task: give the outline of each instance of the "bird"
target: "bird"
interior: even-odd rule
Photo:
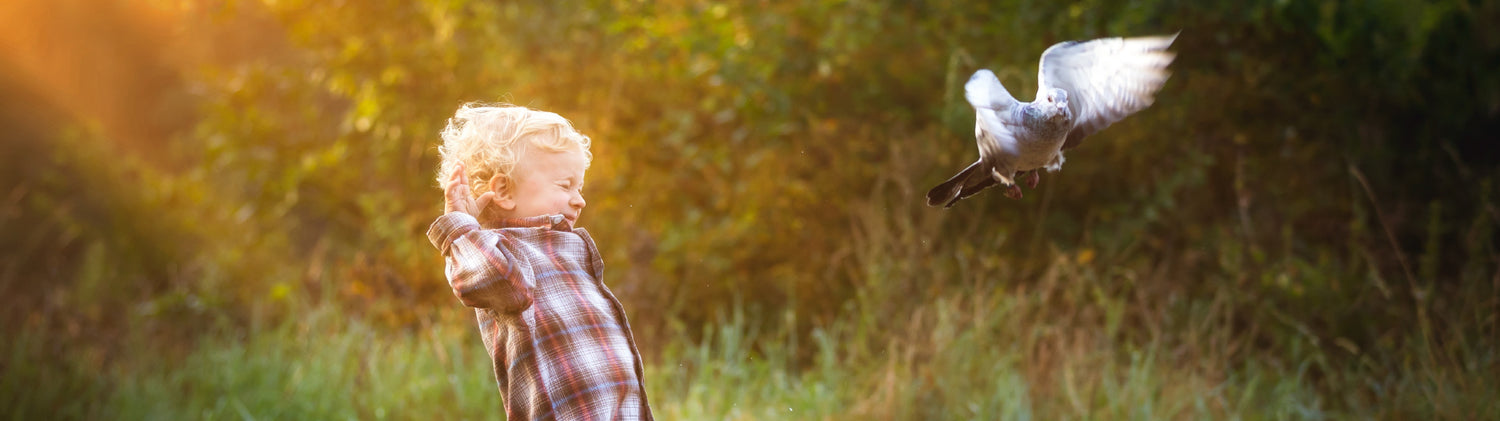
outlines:
[[[979,152],[979,159],[927,193],[927,205],[949,207],[994,185],[1006,186],[1006,197],[1019,200],[1023,194],[1017,180],[1023,177],[1028,187],[1034,189],[1039,181],[1038,170],[1059,171],[1065,159],[1063,153],[1080,145],[1084,138],[1152,105],[1156,95],[1171,74],[1167,68],[1175,58],[1175,53],[1167,50],[1178,36],[1174,34],[1159,36],[1101,38],[1083,41],[1065,41],[1050,46],[1041,55],[1038,73],[1038,90],[1032,102],[1021,103],[1007,91],[993,72],[987,69],[977,70],[965,84],[965,98],[976,112],[975,137]]]

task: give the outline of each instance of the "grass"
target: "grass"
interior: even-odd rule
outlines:
[[[1131,341],[1112,329],[1108,318],[1044,321],[1057,313],[1048,308],[1058,290],[1004,291],[995,287],[941,297],[898,317],[905,322],[881,327],[861,325],[857,318],[814,329],[802,350],[786,327],[757,325],[744,311],[731,311],[704,332],[702,341],[673,343],[648,361],[647,382],[654,412],[662,419],[1260,419],[1321,418],[1326,401],[1311,388],[1298,365],[1280,367],[1257,360],[1235,361],[1223,354],[1185,356],[1172,352],[1166,340]],[[453,307],[433,311],[450,315],[414,330],[382,330],[327,305],[313,307],[284,324],[247,333],[206,338],[182,358],[162,359],[142,342],[100,383],[51,379],[40,383],[90,388],[103,399],[96,402],[73,402],[66,413],[26,405],[50,400],[21,398],[11,415],[23,419],[38,414],[117,419],[491,419],[502,411],[487,359],[467,313]],[[12,356],[32,346],[24,338],[11,346]],[[7,390],[26,390],[9,382]],[[37,393],[67,394],[61,389]],[[9,367],[26,367],[13,359]]]
[[[487,419],[502,405],[489,372],[489,361],[467,323],[434,323],[422,331],[389,332],[379,330],[364,322],[349,318],[332,307],[320,307],[288,323],[242,338],[228,337],[208,339],[182,361],[143,361],[142,370],[117,373],[115,392],[109,397],[107,413],[128,419]]]
[[[1237,358],[1228,353],[1195,353],[1165,337],[1138,342],[1110,329],[1108,318],[1047,321],[1051,292],[989,290],[940,298],[903,315],[906,321],[880,329],[886,339],[863,343],[855,338],[874,335],[851,321],[814,329],[806,349],[795,349],[787,329],[758,326],[742,311],[732,311],[704,332],[704,341],[671,344],[648,362],[647,381],[654,412],[662,419],[1293,419],[1476,416],[1497,411],[1492,349],[1477,355],[1448,355],[1460,364],[1426,363],[1414,358],[1395,371],[1345,371],[1336,384],[1366,383],[1384,395],[1369,398],[1320,392],[1308,375],[1316,365],[1328,365],[1326,355],[1291,360],[1263,357]],[[378,329],[331,306],[322,305],[285,324],[238,337],[230,335],[205,339],[182,359],[160,359],[148,349],[137,349],[101,382],[89,382],[83,373],[29,372],[23,355],[38,342],[25,335],[10,343],[10,359],[4,386],[16,405],[6,412],[13,418],[202,419],[492,419],[502,408],[482,347],[465,313],[431,322],[421,329],[390,331]],[[61,407],[28,406],[43,402],[67,402]],[[79,395],[102,397],[97,401],[67,399]]]
[[[1080,420],[1101,419],[1474,419],[1500,414],[1500,356],[1496,351],[1495,293],[1491,283],[1466,283],[1462,294],[1448,293],[1447,308],[1405,331],[1389,327],[1371,341],[1319,336],[1332,330],[1316,316],[1340,312],[1289,308],[1319,305],[1320,286],[1358,278],[1337,261],[1246,262],[1228,240],[1217,251],[1221,267],[1210,271],[1181,261],[1132,260],[1126,253],[1043,251],[1027,267],[965,248],[942,254],[924,248],[933,222],[920,216],[890,217],[910,224],[886,223],[876,216],[860,220],[847,269],[859,295],[843,304],[835,319],[812,321],[812,315],[772,314],[742,306],[726,306],[716,321],[689,333],[686,323],[668,321],[667,341],[645,351],[648,394],[658,419]],[[0,417],[19,419],[495,419],[503,408],[471,314],[455,304],[415,312],[427,318],[401,329],[334,302],[313,303],[290,300],[278,322],[212,330],[180,349],[133,331],[118,349],[68,345],[29,325],[7,328],[0,368]],[[1268,294],[1286,283],[1287,297]]]
[[[848,340],[860,334],[843,325],[813,332],[815,357],[808,367],[799,369],[782,341],[757,353],[745,351],[754,333],[739,316],[713,329],[712,339],[671,353],[650,370],[655,410],[666,419],[1171,419],[1282,418],[1292,414],[1319,414],[1319,397],[1294,373],[1275,372],[1261,364],[1198,361],[1185,365],[1162,354],[1154,344],[1143,348],[1091,338],[1089,333],[1068,329],[1039,332],[1020,328],[1038,308],[1004,294],[942,300],[913,312],[908,325],[894,327],[896,335],[872,350]]]

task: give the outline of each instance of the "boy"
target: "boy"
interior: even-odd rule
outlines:
[[[464,106],[459,109],[442,132],[440,179],[445,191],[445,213],[429,227],[428,237],[446,259],[446,274],[455,295],[465,305],[474,307],[485,346],[489,352],[509,420],[582,419],[601,420],[652,419],[644,390],[642,362],[621,304],[602,282],[602,260],[595,244],[585,229],[574,227],[586,203],[580,193],[591,158],[589,138],[575,131],[569,122],[557,114],[513,106]]]

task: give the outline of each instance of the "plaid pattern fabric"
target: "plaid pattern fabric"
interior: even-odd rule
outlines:
[[[500,229],[483,229],[471,215],[454,211],[438,218],[428,230],[428,237],[445,257],[447,279],[460,302],[474,308],[485,347],[491,356],[498,387],[503,397],[508,420],[590,420],[653,419],[646,400],[641,359],[621,304],[602,282],[603,263],[594,241],[583,228],[573,229],[561,214],[503,221]]]

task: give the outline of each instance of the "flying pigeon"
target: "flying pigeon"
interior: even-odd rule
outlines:
[[[1018,199],[1023,195],[1015,180],[1024,176],[1027,186],[1034,189],[1039,179],[1038,170],[1059,171],[1064,160],[1063,152],[1079,145],[1084,138],[1152,105],[1155,94],[1169,77],[1168,66],[1176,55],[1167,49],[1176,39],[1175,35],[1128,38],[1104,38],[1086,41],[1069,41],[1053,45],[1042,54],[1038,74],[1038,92],[1031,103],[1018,102],[1002,85],[994,73],[987,69],[977,70],[965,84],[966,98],[976,113],[976,139],[980,156],[978,160],[951,178],[930,190],[927,195],[927,205],[951,207],[958,201],[997,184],[1005,186],[1007,198]]]

